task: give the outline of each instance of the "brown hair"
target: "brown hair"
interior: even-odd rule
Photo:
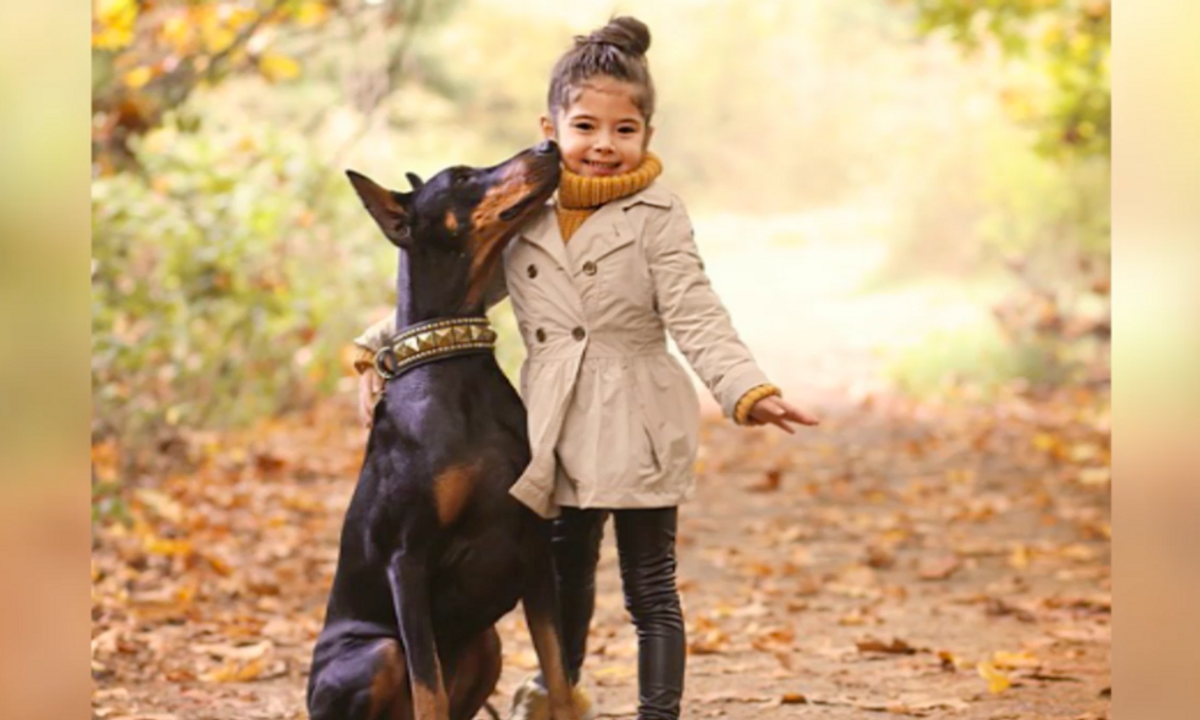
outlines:
[[[629,83],[635,87],[633,101],[648,123],[654,111],[655,92],[645,55],[650,45],[650,31],[644,23],[630,16],[612,18],[608,24],[586,36],[575,36],[574,47],[563,54],[553,68],[548,96],[548,106],[551,119],[557,122],[557,114],[571,105],[588,80],[599,75],[609,76],[617,80]]]

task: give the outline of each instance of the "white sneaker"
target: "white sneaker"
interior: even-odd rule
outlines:
[[[509,720],[550,720],[548,691],[537,682],[536,676],[531,676],[515,691]],[[580,684],[572,689],[572,700],[581,720],[594,720],[595,714],[593,703],[589,694]]]

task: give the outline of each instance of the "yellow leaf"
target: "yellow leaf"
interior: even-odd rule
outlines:
[[[133,40],[133,28],[138,15],[138,4],[133,0],[95,0],[93,7],[95,24],[100,28],[92,34],[92,47],[111,50],[119,49],[128,45]]]
[[[259,70],[266,78],[274,82],[276,81],[292,79],[298,76],[300,72],[300,66],[294,59],[280,54],[269,53],[262,56],[259,62]]]
[[[104,50],[116,50],[125,47],[131,43],[133,38],[132,30],[112,27],[107,27],[92,34],[92,47]]]
[[[222,26],[210,25],[203,28],[203,37],[206,50],[210,53],[214,54],[219,53],[227,49],[233,43],[236,38],[235,32],[226,26]]]
[[[1041,663],[1032,653],[1025,651],[1015,653],[1003,651],[997,651],[993,653],[992,662],[995,667],[1008,669],[1017,668],[1037,667]]]
[[[295,16],[298,23],[305,26],[313,26],[321,23],[329,16],[329,10],[327,5],[322,2],[310,2],[301,2],[299,9],[296,12]]]
[[[1015,569],[1024,569],[1028,567],[1029,563],[1029,553],[1028,548],[1023,544],[1019,543],[1013,547],[1008,560],[1009,566]]]
[[[1058,449],[1061,445],[1061,441],[1053,435],[1046,433],[1037,433],[1032,440],[1034,447],[1039,450],[1047,452]]]
[[[119,2],[101,3],[96,7],[93,26],[92,43],[93,47],[110,50],[115,50],[126,46],[132,42],[133,36],[133,28],[137,15],[137,6],[131,1]]]
[[[165,21],[160,31],[161,38],[178,50],[184,50],[191,45],[193,34],[193,27],[185,15],[177,15]]]
[[[151,536],[143,539],[143,546],[146,552],[154,555],[173,556],[186,556],[192,553],[192,544],[186,540],[176,540]]]
[[[1004,673],[999,670],[990,662],[984,661],[977,664],[977,670],[980,676],[987,682],[989,691],[994,694],[998,694],[1011,687],[1011,681]]]
[[[209,682],[244,682],[256,679],[265,669],[265,663],[263,658],[259,658],[244,664],[234,661],[203,675],[202,680]]]

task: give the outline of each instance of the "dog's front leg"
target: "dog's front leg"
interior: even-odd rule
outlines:
[[[560,630],[558,601],[552,560],[547,552],[545,559],[534,572],[522,600],[524,613],[538,659],[543,680],[546,684],[552,720],[578,720],[578,715],[572,701],[570,684],[567,678]]]
[[[435,640],[431,613],[427,563],[425,558],[398,551],[389,562],[388,574],[411,681],[415,720],[449,720],[449,706]]]

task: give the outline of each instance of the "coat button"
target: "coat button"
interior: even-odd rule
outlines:
[[[540,342],[545,342],[546,338],[546,334],[543,328],[538,328],[535,333],[536,338]]]
[[[589,276],[595,275],[597,271],[597,267],[594,261],[587,261],[583,266],[583,273]]]
[[[530,264],[527,269],[528,276],[532,279],[537,277],[538,271],[535,265]]]
[[[585,330],[581,327],[577,327],[572,330],[572,335],[577,341],[581,341],[585,338],[586,334]]]

